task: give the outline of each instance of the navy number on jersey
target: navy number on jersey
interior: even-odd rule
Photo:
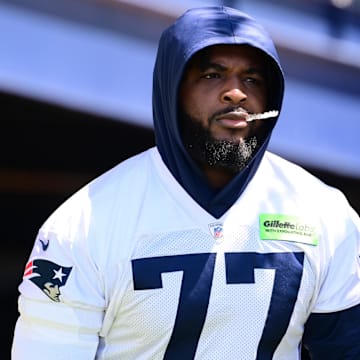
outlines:
[[[196,254],[157,257],[137,259],[132,261],[133,278],[135,290],[157,289],[162,288],[161,273],[183,271],[183,276],[178,307],[173,331],[163,359],[176,359],[180,352],[182,359],[193,359],[205,320],[210,296],[216,257],[216,253],[202,253]],[[275,269],[275,276],[270,303],[264,328],[258,346],[257,359],[272,359],[274,353],[286,331],[294,308],[302,277],[304,254],[300,253],[242,253],[225,253],[226,279],[226,284],[255,284],[254,269]],[[191,322],[191,327],[187,326]]]

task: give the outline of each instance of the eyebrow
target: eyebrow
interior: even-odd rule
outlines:
[[[206,60],[200,62],[200,66],[199,66],[201,71],[206,71],[210,69],[213,69],[217,71],[225,71],[229,68],[228,67],[219,63],[214,62]],[[248,75],[256,75],[265,76],[266,72],[264,67],[258,66],[251,66],[243,72]]]
[[[206,51],[200,56],[199,61],[199,67],[201,71],[205,71],[211,69],[213,69],[219,71],[225,71],[229,68],[227,66],[212,60],[210,54]],[[259,74],[264,75],[266,71],[265,72],[265,67],[266,66],[258,64],[260,65],[250,65],[248,69],[245,72],[249,74]]]
[[[250,75],[255,74],[255,75],[258,74],[262,76],[265,76],[266,72],[265,67],[251,67],[244,72]]]
[[[215,62],[207,61],[209,60],[205,60],[200,62],[200,66],[199,66],[201,71],[205,71],[211,69],[213,69],[219,71],[223,71],[227,70],[227,67],[221,64]]]

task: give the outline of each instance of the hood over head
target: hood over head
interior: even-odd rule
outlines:
[[[178,90],[186,65],[194,54],[207,47],[215,45],[249,45],[262,51],[268,59],[269,105],[269,110],[276,110],[280,111],[284,92],[284,79],[276,49],[270,37],[264,28],[252,18],[246,14],[238,10],[222,6],[211,6],[188,10],[172,25],[163,32],[159,42],[153,77],[153,109],[154,127],[157,147],[163,160],[175,178],[197,203],[217,219],[235,202],[255,173],[264,154],[270,139],[272,129],[268,135],[246,167],[238,174],[220,191],[212,188],[196,163],[192,160],[182,141],[177,117],[178,109]],[[275,125],[276,120],[268,120]]]

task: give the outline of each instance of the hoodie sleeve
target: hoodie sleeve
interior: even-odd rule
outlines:
[[[351,360],[360,359],[360,220],[356,213],[350,208],[348,219],[352,230],[349,235],[338,241],[338,245],[333,251],[326,274],[325,282],[323,282],[317,304],[305,325],[305,329],[303,337],[303,344],[308,349],[312,359],[346,359]],[[347,221],[341,222],[332,222],[339,227]]]
[[[20,315],[15,328],[12,350],[12,360],[48,359],[52,358],[61,359],[91,359],[95,358],[99,340],[99,334],[102,326],[106,304],[104,292],[105,285],[95,255],[95,251],[89,243],[88,234],[89,212],[86,208],[79,210],[77,201],[88,201],[81,195],[77,195],[58,210],[50,218],[40,230],[25,268],[23,279],[20,285],[19,308]]]
[[[312,314],[307,322],[303,338],[304,345],[308,350],[311,355],[311,359],[317,360],[328,359],[339,359],[355,360],[360,359],[360,305],[348,309],[333,313],[324,313]]]

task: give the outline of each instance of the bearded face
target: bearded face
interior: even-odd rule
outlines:
[[[256,113],[261,113],[267,110],[267,89],[266,61],[263,53],[255,48],[245,45],[218,45],[206,48],[193,56],[186,69],[179,88],[179,108],[178,119],[183,142],[189,153],[202,169],[214,175],[213,170],[218,170],[219,176],[229,179],[229,174],[235,174],[242,170],[249,162],[260,145],[271,127],[269,123],[259,121],[247,122],[246,119],[249,114]]]
[[[207,165],[216,168],[226,170],[231,173],[235,174],[242,170],[248,163],[251,159],[256,149],[259,142],[255,135],[247,139],[236,140],[224,139],[217,139],[212,136],[210,131],[202,125],[200,121],[191,117],[187,114],[182,112],[179,114],[181,121],[183,142],[192,158],[200,165]]]

